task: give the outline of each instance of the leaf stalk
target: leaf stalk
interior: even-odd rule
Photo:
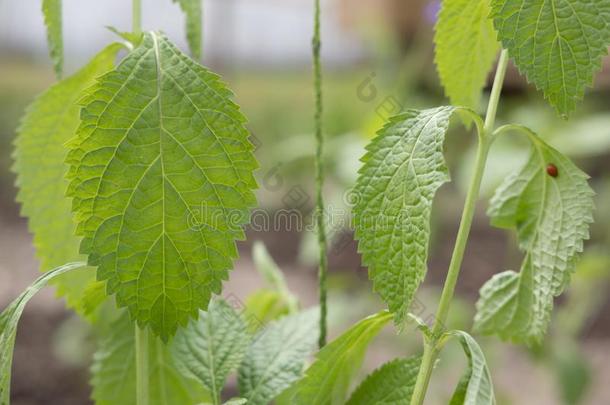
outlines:
[[[315,212],[315,216],[317,223],[317,234],[319,254],[319,269],[318,273],[319,287],[320,322],[320,332],[318,344],[319,348],[325,346],[327,338],[327,275],[328,271],[327,250],[326,231],[324,213],[323,186],[324,184],[324,168],[323,157],[324,143],[322,127],[322,115],[323,111],[322,96],[322,76],[320,56],[321,47],[320,20],[320,0],[314,0],[314,30],[312,42],[315,106],[314,119],[316,144],[315,159],[316,206]]]
[[[411,399],[411,405],[419,405],[423,403],[430,380],[434,364],[440,351],[441,339],[454,294],[470,232],[472,225],[489,150],[493,139],[493,131],[500,97],[508,62],[508,51],[503,50],[500,56],[488,105],[483,131],[479,133],[479,139],[474,171],[468,190],[453,252],[440,300],[430,338],[425,340],[422,362]]]

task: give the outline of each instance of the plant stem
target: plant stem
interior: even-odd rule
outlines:
[[[132,0],[132,29],[135,34],[140,34],[142,30],[141,29],[141,0]]]
[[[315,109],[314,118],[316,143],[315,160],[316,204],[315,216],[317,221],[317,233],[319,252],[319,270],[318,274],[319,284],[320,324],[320,332],[318,345],[321,349],[326,343],[327,329],[327,275],[328,269],[326,231],[325,226],[323,193],[324,175],[323,152],[324,142],[322,130],[322,79],[320,55],[321,46],[320,23],[320,0],[314,0],[314,31],[312,43],[314,79]]]
[[[137,405],[149,405],[149,377],[148,356],[149,334],[147,330],[139,328],[137,324],[135,326],[135,350],[136,372],[136,401]]]
[[[436,315],[431,335],[425,342],[422,361],[410,405],[422,405],[424,400],[431,376],[433,367],[439,352],[439,337],[444,331],[444,326],[449,312],[470,232],[476,208],[476,202],[479,196],[481,184],[492,139],[491,135],[493,131],[499,101],[508,62],[507,51],[503,50],[499,60],[490,97],[483,131],[479,135],[479,140],[473,176],[470,183],[465,202],[461,220],[453,252]]]

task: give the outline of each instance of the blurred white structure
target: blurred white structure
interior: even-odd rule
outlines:
[[[310,40],[312,29],[313,0],[204,0],[204,60],[253,67],[275,65],[284,66],[310,64]],[[131,0],[63,0],[64,37],[67,70],[72,70],[83,63],[98,50],[117,38],[104,27],[113,26],[120,30],[131,30]],[[41,0],[1,0],[0,5],[0,53],[8,51],[23,52],[43,59],[47,53],[44,24],[41,14]],[[342,29],[339,19],[338,3],[333,0],[323,0],[323,56],[329,64],[349,63],[362,57],[363,49],[357,37]],[[183,49],[187,49],[184,34],[184,17],[178,5],[169,0],[142,0],[143,12],[143,28],[162,30]]]

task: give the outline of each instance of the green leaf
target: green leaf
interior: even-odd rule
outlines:
[[[186,17],[186,31],[187,39],[193,58],[198,61],[201,59],[202,47],[202,0],[173,0],[174,2],[179,4]]]
[[[353,376],[358,372],[361,365],[367,348],[372,340],[390,320],[392,316],[388,311],[382,311],[358,322],[340,336],[321,349],[316,356],[316,360],[308,369],[304,378],[297,382],[294,388],[295,394],[291,401],[292,405],[344,405]]]
[[[9,405],[10,401],[10,390],[11,372],[13,353],[18,323],[21,316],[26,305],[33,296],[39,291],[52,279],[66,272],[84,267],[86,263],[80,263],[69,263],[54,269],[42,275],[17,298],[4,309],[0,315],[0,405]]]
[[[306,311],[285,317],[268,325],[259,331],[255,337],[239,369],[238,380],[240,395],[253,405],[265,405],[290,386],[302,376],[307,358],[315,348],[318,337],[319,310],[315,307]]]
[[[490,11],[488,0],[443,0],[436,26],[435,41],[435,60],[441,81],[452,104],[466,106],[476,110],[480,109],[482,91],[487,81],[488,74],[493,66],[499,47],[492,21],[488,18]]]
[[[244,318],[248,320],[248,327],[250,332],[255,332],[262,327],[274,320],[278,319],[291,313],[291,311],[283,295],[275,290],[260,289],[256,291],[247,297],[244,306]]]
[[[419,370],[421,362],[421,356],[404,359],[397,359],[387,363],[369,375],[354,392],[346,405],[409,405],[410,403]]]
[[[242,227],[248,220],[249,208],[255,205],[253,170],[257,167],[244,123],[245,118],[230,98],[232,94],[217,76],[182,54],[162,35],[152,32],[145,35],[140,46],[127,56],[116,69],[100,78],[97,83],[86,91],[81,114],[82,121],[68,155],[70,184],[68,190],[78,222],[77,233],[83,236],[81,251],[89,255],[89,265],[98,266],[98,279],[107,281],[108,293],[115,294],[118,306],[126,306],[141,326],[148,326],[165,341],[207,305],[212,294],[219,294],[238,253],[234,241],[245,238]]]
[[[182,374],[198,381],[209,390],[213,398],[219,398],[229,373],[238,367],[247,349],[250,339],[245,323],[229,304],[222,300],[216,300],[211,302],[207,312],[202,311],[198,320],[190,323],[188,327],[180,330],[175,337],[171,345],[171,349],[176,365]]]
[[[271,256],[263,243],[259,241],[256,241],[253,246],[253,260],[256,268],[262,275],[268,285],[280,293],[287,304],[291,313],[296,313],[299,308],[299,303],[298,298],[289,290],[284,276],[280,268]]]
[[[604,7],[605,1],[577,0],[492,0],[492,15],[499,39],[507,50],[521,72],[526,74],[529,81],[535,84],[544,94],[560,115],[565,117],[574,110],[577,102],[583,98],[586,87],[591,86],[594,74],[600,69],[602,57],[607,54],[607,48],[610,42],[608,25],[610,21]]]
[[[461,379],[451,400],[450,405],[495,405],[495,398],[491,376],[486,361],[485,357],[479,345],[468,333],[461,331],[451,331],[446,334],[458,337],[465,353],[468,359],[468,367],[467,371]]]
[[[452,115],[456,110],[468,114],[480,127],[480,118],[470,110],[452,107],[440,107],[421,111],[411,110],[392,118],[367,147],[367,152],[362,159],[363,164],[353,193],[357,196],[354,209],[356,232],[356,237],[359,241],[358,249],[362,256],[363,263],[369,267],[369,278],[373,280],[374,288],[382,297],[395,317],[395,321],[400,327],[406,317],[415,292],[426,274],[432,202],[437,189],[450,178],[443,156],[443,142]]]
[[[63,52],[62,16],[62,0],[43,0],[42,5],[42,10],[44,17],[45,24],[47,28],[47,38],[49,49],[49,53],[54,65],[54,69],[58,78],[61,78],[63,73],[63,61],[64,57]]]
[[[136,403],[136,379],[134,325],[124,310],[122,315],[113,322],[110,328],[106,328],[107,335],[102,337],[91,368],[92,377],[91,384],[93,388],[92,397],[97,405],[132,405]],[[160,339],[151,337],[149,344],[148,362],[149,368],[150,405],[193,405],[210,400],[209,394],[196,381],[185,378],[180,374],[175,366],[170,352]]]
[[[70,201],[65,196],[69,183],[63,178],[69,169],[64,160],[68,151],[64,144],[73,136],[79,122],[79,106],[76,104],[84,88],[90,86],[96,77],[112,69],[117,53],[122,47],[118,44],[112,44],[100,52],[84,67],[72,76],[59,82],[43,93],[29,106],[18,130],[13,157],[15,161],[13,169],[17,176],[16,184],[19,190],[17,199],[21,204],[21,213],[28,218],[36,253],[41,263],[40,271],[47,271],[67,262],[82,259],[77,250],[81,239],[74,235],[75,227],[70,208]],[[57,285],[59,295],[66,297],[69,306],[83,312],[82,301],[86,295],[84,291],[95,281],[95,273],[85,271],[54,279],[53,283]]]
[[[241,405],[246,404],[248,403],[247,399],[241,398],[233,398],[224,403],[224,405]]]
[[[492,199],[488,213],[494,226],[505,228],[513,228],[517,230],[520,249],[526,253],[520,272],[508,271],[496,275],[482,287],[475,320],[475,330],[487,334],[496,333],[503,338],[530,344],[541,340],[548,326],[553,305],[553,299],[563,292],[569,282],[578,254],[583,250],[583,241],[589,237],[589,226],[592,221],[593,199],[594,193],[587,183],[588,176],[576,167],[570,160],[531,133],[533,149],[528,161],[522,169],[506,179]],[[557,178],[547,173],[548,164],[557,167]]]

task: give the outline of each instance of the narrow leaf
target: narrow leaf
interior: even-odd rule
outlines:
[[[68,170],[65,160],[68,150],[64,145],[73,135],[79,123],[79,106],[76,104],[83,90],[94,82],[94,79],[112,68],[121,45],[113,44],[103,50],[78,72],[54,85],[42,94],[29,106],[18,130],[13,157],[15,161],[13,169],[17,176],[16,184],[19,190],[17,199],[21,204],[21,214],[28,218],[29,228],[32,233],[37,256],[41,262],[40,271],[46,271],[67,262],[82,259],[78,251],[80,239],[74,235],[75,228],[70,207],[70,201],[65,196],[68,184],[64,177]],[[83,300],[86,296],[85,292],[95,280],[95,273],[84,271],[57,278],[52,281],[57,285],[59,295],[66,297],[68,305],[82,312]]]
[[[490,11],[488,0],[443,0],[436,26],[435,41],[435,60],[441,81],[452,104],[466,106],[476,110],[480,109],[481,94],[499,49],[492,21],[488,18]]]
[[[374,315],[370,316],[357,323],[336,339],[331,342],[318,352],[315,362],[309,367],[304,378],[299,381],[294,387],[294,395],[290,403],[294,405],[344,405],[352,379],[361,366],[365,353],[371,341],[392,318],[390,313],[384,311]]]
[[[216,300],[211,303],[206,313],[202,311],[198,320],[190,323],[188,327],[179,331],[171,344],[171,350],[178,368],[182,374],[198,381],[209,391],[214,398],[219,398],[229,373],[237,368],[245,353],[250,340],[245,323],[235,311],[224,300]]]
[[[136,403],[136,379],[134,325],[124,312],[106,331],[107,335],[102,337],[91,368],[92,375],[91,384],[93,388],[92,397],[97,405],[132,405]],[[210,401],[209,394],[196,381],[183,377],[176,368],[168,348],[156,337],[150,341],[148,357],[149,369],[150,405],[193,405]]]
[[[194,59],[198,61],[201,59],[202,47],[202,0],[173,0],[174,2],[179,4],[186,17],[186,33],[187,39],[191,53]]]
[[[32,297],[46,285],[52,279],[66,272],[84,267],[85,263],[70,263],[56,268],[42,275],[17,298],[0,313],[0,405],[9,405],[10,401],[10,391],[11,371],[14,347],[18,323],[21,316],[26,305]]]
[[[47,38],[49,50],[49,53],[53,63],[55,72],[57,77],[61,78],[63,74],[63,58],[64,60],[63,49],[62,4],[62,0],[42,0],[42,10],[47,31]]]
[[[297,314],[284,317],[266,326],[258,332],[239,369],[238,383],[241,396],[248,400],[247,404],[258,405],[265,405],[290,386],[302,376],[307,358],[315,349],[318,336],[318,327],[319,311],[316,307]]]
[[[409,405],[410,403],[420,366],[421,362],[421,356],[404,359],[397,359],[387,363],[369,375],[354,392],[346,405]]]
[[[520,71],[526,74],[529,81],[535,84],[544,94],[560,115],[565,117],[575,109],[576,102],[582,99],[587,86],[591,86],[594,74],[600,69],[602,56],[606,55],[610,39],[608,35],[608,26],[609,22],[605,1],[579,0],[492,0],[492,15],[499,39],[512,57]]]
[[[374,288],[382,297],[395,317],[396,324],[401,325],[405,320],[414,294],[425,276],[430,232],[430,217],[433,199],[438,188],[449,180],[448,171],[443,156],[443,142],[452,114],[457,110],[475,118],[479,124],[480,119],[470,110],[446,106],[422,111],[411,110],[392,118],[367,147],[367,152],[362,159],[363,163],[355,188],[357,200],[354,210],[355,215],[356,237],[359,241],[358,248],[364,264],[369,267],[369,278],[373,280]]]
[[[468,359],[468,369],[460,381],[450,402],[450,405],[495,405],[495,399],[492,380],[486,361],[485,357],[478,343],[468,333],[461,331],[452,331],[448,334],[458,337],[465,353]]]
[[[529,343],[539,342],[547,329],[555,297],[562,293],[568,283],[578,255],[583,250],[583,241],[589,237],[589,226],[592,221],[593,193],[587,182],[588,176],[579,169],[567,158],[541,140],[532,135],[533,147],[529,160],[522,169],[511,176],[499,187],[491,202],[488,213],[494,226],[505,228],[515,228],[518,234],[519,246],[526,254],[520,272],[509,271],[496,275],[482,287],[475,320],[475,329],[482,333],[490,334],[494,333],[506,339]]]
[[[253,260],[256,268],[263,277],[268,285],[281,294],[287,305],[291,313],[298,312],[299,304],[298,298],[289,290],[284,276],[281,270],[277,264],[272,258],[264,244],[260,241],[256,241],[253,246]]]
[[[145,35],[140,46],[127,56],[115,70],[101,77],[95,85],[88,89],[83,100],[82,121],[68,156],[70,185],[68,190],[78,222],[77,233],[83,236],[81,251],[89,255],[89,265],[98,266],[98,279],[107,281],[108,292],[116,295],[118,306],[126,306],[140,325],[149,325],[152,330],[166,340],[200,310],[206,308],[213,293],[219,294],[238,253],[234,241],[245,238],[242,227],[248,220],[249,208],[255,205],[253,170],[257,167],[244,123],[245,118],[230,98],[232,94],[217,76],[182,54],[162,35],[152,32]]]

